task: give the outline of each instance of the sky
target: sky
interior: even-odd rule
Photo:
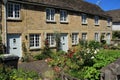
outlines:
[[[108,11],[108,10],[115,10],[115,9],[120,9],[120,0],[84,0],[91,3],[96,4],[99,3],[99,5],[104,11]],[[99,2],[100,2],[100,3]]]

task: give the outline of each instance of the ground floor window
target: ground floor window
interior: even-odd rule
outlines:
[[[52,33],[48,33],[46,36],[46,38],[48,42],[50,47],[55,47],[55,35]]]
[[[99,33],[95,33],[94,36],[95,41],[99,41]]]
[[[78,33],[72,33],[72,44],[74,45],[78,44]]]
[[[82,40],[87,40],[87,33],[82,33]]]
[[[38,34],[30,34],[29,38],[30,42],[29,40],[30,48],[40,48],[40,35]]]

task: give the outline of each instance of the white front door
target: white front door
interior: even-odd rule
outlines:
[[[63,33],[61,35],[60,42],[61,40],[60,49],[66,52],[68,51],[68,38],[67,34]]]
[[[17,56],[22,57],[22,53],[21,44],[21,35],[17,34],[9,34],[8,37],[8,48],[7,46],[8,50],[8,53],[12,55],[16,55]]]
[[[107,36],[107,44],[110,44],[110,33],[107,33],[106,38]]]

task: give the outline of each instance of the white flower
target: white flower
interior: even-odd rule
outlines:
[[[91,59],[94,59],[94,56],[92,56]]]

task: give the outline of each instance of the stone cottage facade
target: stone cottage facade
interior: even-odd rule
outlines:
[[[56,49],[55,33],[60,34],[60,49],[67,52],[69,49],[75,46],[79,43],[79,39],[86,40],[93,40],[100,41],[100,37],[103,33],[108,44],[110,44],[112,34],[111,27],[111,20],[109,23],[108,19],[112,20],[111,19],[111,17],[107,16],[103,10],[99,7],[96,5],[85,2],[81,0],[8,0],[6,6],[6,24],[5,22],[5,18],[3,17],[2,18],[2,35],[3,43],[7,48],[8,53],[20,56],[20,57],[23,56],[22,44],[24,43],[28,51],[32,53],[39,53],[40,51],[44,46],[45,38],[48,42],[51,49]],[[2,16],[3,16],[5,15],[5,11],[4,9],[5,5],[2,1]]]

